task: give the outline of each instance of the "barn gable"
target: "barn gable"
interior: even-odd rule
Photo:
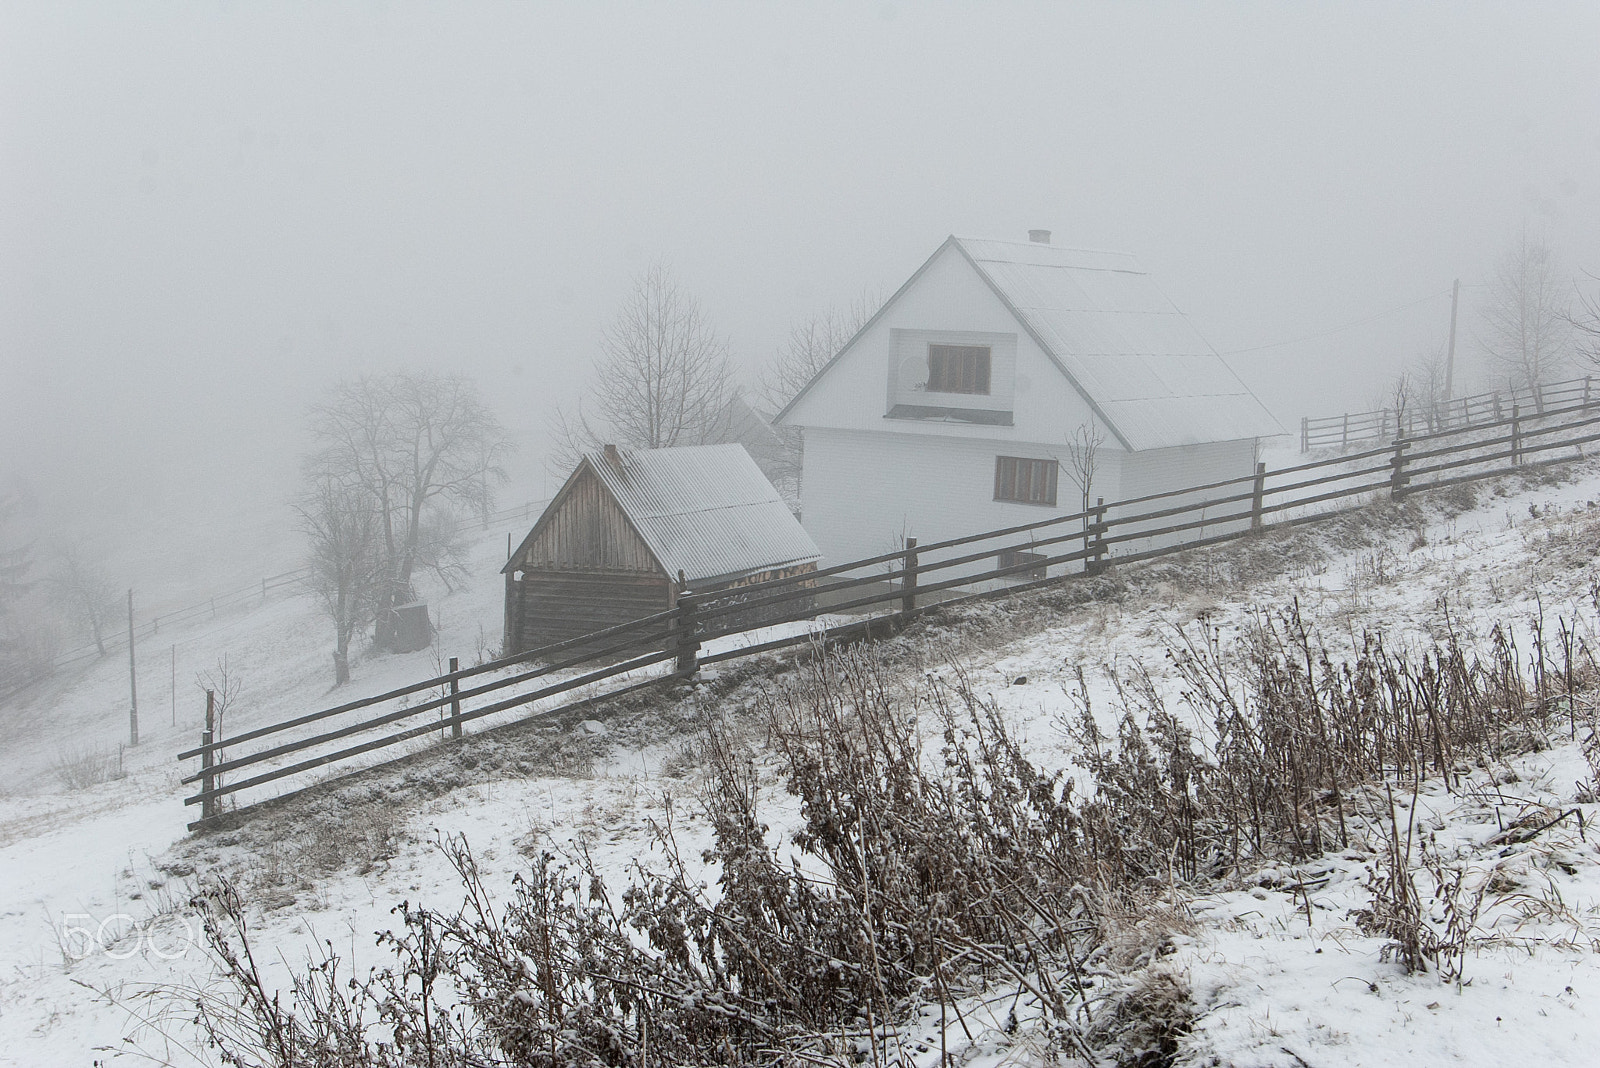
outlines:
[[[691,591],[706,591],[813,570],[820,553],[742,446],[728,444],[656,450],[608,449],[585,456],[502,570],[506,576],[505,648],[511,654],[566,640],[669,609],[677,602],[680,576]]]
[[[652,572],[663,569],[619,505],[595,473],[592,465],[586,459],[565,483],[505,568],[551,570]]]
[[[652,450],[612,449],[587,455],[503,570],[565,565],[534,564],[534,559],[572,559],[574,567],[594,566],[659,571],[673,579],[681,572],[692,589],[756,572],[795,566],[818,559],[819,551],[744,448],[737,443]],[[569,544],[571,539],[588,536],[611,542],[602,553]],[[623,550],[636,542],[648,555],[648,564]],[[596,492],[606,500],[603,509],[587,495]],[[615,562],[593,565],[576,562],[584,558]],[[562,515],[582,511],[583,518]],[[551,555],[557,547],[568,556]]]

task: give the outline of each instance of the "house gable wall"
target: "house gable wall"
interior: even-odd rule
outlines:
[[[783,417],[784,424],[845,430],[879,430],[896,434],[963,439],[1064,442],[1077,427],[1096,423],[1089,405],[958,248],[951,242],[936,253],[923,270],[840,355]],[[926,379],[926,345],[931,342],[992,346],[991,392],[987,398],[916,391],[917,378]],[[1011,413],[1009,425],[978,425],[956,421],[886,417],[892,407],[912,401],[931,407],[962,407]]]

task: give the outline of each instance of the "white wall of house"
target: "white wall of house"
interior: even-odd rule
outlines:
[[[1251,438],[1129,453],[1123,463],[1120,491],[1116,499],[1128,499],[1252,475],[1257,457],[1256,440]],[[1124,555],[1246,528],[1249,521],[1219,521],[1215,518],[1249,511],[1249,499],[1218,504],[1207,510],[1139,522],[1113,534],[1120,535],[1204,520],[1203,526],[1162,536],[1132,540],[1113,545],[1113,555]],[[1252,493],[1252,483],[1246,483],[1204,491],[1178,494],[1108,512],[1108,520]]]
[[[994,500],[996,457],[1004,455],[1044,459],[1065,459],[1065,446],[994,439],[930,439],[917,434],[807,428],[805,441],[803,486],[808,488],[801,523],[822,551],[825,565],[893,552],[907,535],[926,543],[1036,521],[1079,511],[1078,491],[1064,472],[1059,479],[1056,506]],[[1113,500],[1117,494],[1121,450],[1104,450],[1094,481],[1094,492]]]

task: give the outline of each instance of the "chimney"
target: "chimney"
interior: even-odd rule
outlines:
[[[1029,241],[1033,243],[1038,243],[1047,245],[1051,243],[1051,231],[1044,229],[1030,229],[1028,232]]]
[[[614,444],[606,443],[603,450],[605,459],[610,466],[619,471],[622,467],[619,452],[617,448]]]

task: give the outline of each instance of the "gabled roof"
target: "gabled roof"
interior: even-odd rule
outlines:
[[[668,576],[675,579],[681,569],[691,587],[715,579],[795,565],[819,559],[822,554],[787,508],[780,496],[740,444],[725,444],[649,450],[618,448],[614,462],[603,452],[587,453],[503,570],[509,570],[567,499],[567,491],[586,470],[593,472]]]
[[[743,445],[748,449],[782,449],[782,440],[767,421],[749,402],[741,389],[735,389],[724,406],[714,418],[706,435],[712,440],[725,443],[734,442]]]
[[[1068,249],[1040,243],[970,239],[951,236],[856,337],[864,334],[942,253],[952,248],[961,254],[1087,402],[1122,446],[1135,450],[1280,434],[1285,430],[1129,254]],[[781,423],[799,396],[774,420]],[[812,382],[828,374],[832,360]]]

